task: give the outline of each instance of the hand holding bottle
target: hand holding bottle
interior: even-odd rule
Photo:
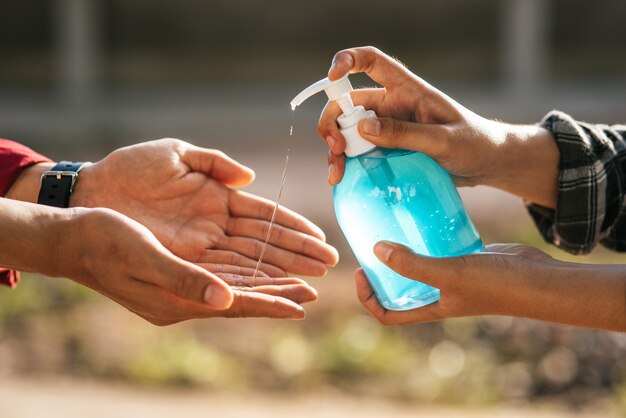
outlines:
[[[486,247],[483,252],[450,258],[435,258],[418,255],[400,244],[381,242],[376,245],[374,252],[384,264],[406,277],[423,282],[440,289],[441,293],[439,302],[421,308],[402,312],[387,310],[379,304],[362,269],[357,270],[355,277],[358,298],[367,310],[383,324],[390,325],[430,322],[449,318],[482,315],[502,315],[522,317],[578,326],[618,331],[626,331],[626,316],[619,314],[625,310],[624,289],[624,267],[619,265],[590,265],[569,263],[557,260],[534,248],[519,244],[493,244]]]
[[[387,309],[396,310],[410,310],[436,302],[439,298],[439,289],[402,277],[391,271],[375,258],[371,250],[378,241],[385,240],[403,243],[418,253],[441,257],[455,256],[480,251],[483,244],[466,211],[450,175],[428,156],[422,153],[403,149],[397,150],[380,147],[364,138],[359,129],[360,124],[369,118],[378,118],[375,111],[354,103],[351,95],[354,91],[346,73],[334,81],[328,77],[315,82],[300,92],[291,102],[292,110],[312,95],[324,91],[331,102],[341,109],[341,113],[335,121],[345,145],[343,149],[346,159],[344,163],[345,179],[334,188],[333,198],[337,220],[360,264],[366,272],[371,285],[381,305]]]
[[[381,147],[410,149],[427,154],[449,172],[457,186],[472,186],[481,184],[499,188],[550,208],[555,206],[559,152],[550,133],[545,129],[532,125],[512,125],[486,119],[467,109],[408,70],[399,62],[373,47],[360,47],[341,51],[336,54],[329,72],[329,78],[334,81],[347,73],[365,72],[383,88],[355,90],[352,94],[354,103],[375,111],[379,118],[367,118],[359,124],[359,132],[367,140]],[[318,132],[329,145],[329,182],[334,185],[341,181],[345,166],[344,152],[345,141],[335,121],[341,112],[335,103],[329,102],[322,114],[318,126]]]

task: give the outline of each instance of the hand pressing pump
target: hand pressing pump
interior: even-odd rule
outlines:
[[[376,117],[375,112],[353,104],[350,94],[353,89],[347,75],[332,82],[327,77],[309,86],[291,101],[292,110],[313,95],[324,90],[331,101],[336,101],[344,113],[336,120],[346,141],[346,169],[343,179],[334,189],[334,203],[335,213],[340,226],[382,306],[390,310],[410,310],[438,301],[440,293],[438,289],[399,275],[380,262],[372,252],[376,242],[383,240],[405,244],[417,253],[435,257],[448,257],[477,252],[483,248],[483,244],[468,214],[449,174],[428,156],[414,151],[380,148],[361,137],[358,131],[359,120],[369,117]]]

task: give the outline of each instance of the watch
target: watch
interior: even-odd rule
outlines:
[[[80,170],[91,163],[81,162],[77,162],[61,161],[55,165],[52,169],[43,173],[41,179],[41,185],[38,200],[39,204],[63,208],[68,208],[70,197],[79,174]]]

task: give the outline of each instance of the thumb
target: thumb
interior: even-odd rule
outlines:
[[[403,245],[386,241],[381,241],[376,244],[374,248],[374,254],[378,257],[380,261],[399,274],[403,276],[429,285],[440,289],[446,287],[446,283],[452,276],[455,266],[459,260],[455,258],[437,258],[419,255],[415,253],[409,248]]]
[[[163,251],[156,250],[151,264],[155,267],[155,272],[142,281],[148,281],[166,290],[187,301],[203,304],[207,304],[210,308],[218,310],[228,309],[233,303],[233,293],[229,285],[212,273],[196,265],[179,258],[163,249]],[[137,277],[141,280],[141,276]]]
[[[222,151],[197,147],[187,149],[183,157],[184,162],[188,164],[192,171],[200,172],[228,186],[237,187],[248,185],[254,181],[255,175],[253,170],[241,164],[227,155]]]
[[[388,148],[398,148],[418,151],[434,157],[443,155],[448,147],[448,138],[447,129],[442,125],[417,123],[401,120],[389,118],[366,118],[359,123],[359,132],[363,137],[376,145]]]

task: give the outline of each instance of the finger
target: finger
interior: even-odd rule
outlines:
[[[400,62],[384,53],[375,47],[368,46],[348,49],[340,51],[334,56],[328,75],[330,80],[336,80],[348,73],[357,73],[364,72],[376,82],[386,87],[392,87],[401,85],[407,81],[417,79],[405,66],[403,66]]]
[[[230,251],[215,249],[211,249],[204,252],[196,262],[200,264],[227,264],[253,268],[251,269],[256,269],[257,261],[243,255],[235,251]],[[259,267],[259,271],[264,273],[271,277],[285,277],[289,274],[284,270],[276,266],[264,262],[263,261]]]
[[[311,286],[304,284],[293,284],[289,285],[273,285],[257,286],[249,289],[243,289],[243,291],[250,291],[267,294],[268,295],[278,296],[292,301],[298,304],[301,304],[316,301],[318,297],[317,291]]]
[[[386,241],[381,241],[374,246],[374,253],[378,259],[393,270],[403,276],[429,285],[441,289],[445,289],[448,281],[460,276],[460,270],[463,266],[463,257],[439,258],[429,257],[416,254],[409,248],[403,245]]]
[[[227,275],[237,277],[235,276],[248,277],[246,276],[252,277],[255,273],[255,268],[251,267],[245,267],[234,265],[225,264],[217,263],[196,263],[196,264],[221,278],[221,275]],[[265,272],[259,270],[256,274],[261,277],[269,277]]]
[[[271,220],[276,205],[275,202],[247,193],[234,190],[230,192],[229,201],[229,209],[231,212],[231,216],[236,216],[267,220]],[[318,238],[326,242],[325,234],[320,228],[304,217],[280,205],[276,212],[275,223]]]
[[[382,317],[386,314],[386,309],[381,306],[362,268],[356,269],[355,278],[355,282],[357,297],[361,303],[371,314],[377,318]]]
[[[304,319],[305,315],[304,309],[296,303],[288,299],[262,293],[235,290],[234,295],[234,300],[231,307],[225,314],[229,317],[260,317],[281,318]]]
[[[215,275],[191,263],[185,261],[175,256],[165,249],[161,251],[156,249],[152,252],[145,254],[145,262],[141,264],[144,268],[136,274],[136,278],[145,282],[154,284],[183,299],[197,303],[206,304],[214,309],[227,309],[233,301],[233,296],[229,286]],[[150,270],[144,266],[153,266]]]
[[[371,313],[379,322],[385,325],[400,325],[441,320],[445,317],[442,313],[439,302],[409,311],[394,311],[388,310],[381,306],[372,289],[363,270],[359,268],[355,275],[355,282],[358,298],[367,311]]]
[[[449,142],[450,138],[448,127],[444,125],[416,123],[403,120],[388,118],[365,118],[359,124],[359,132],[363,137],[376,145],[387,148],[397,148],[413,150],[424,153],[433,157],[438,157],[446,155],[450,148]]]
[[[328,265],[335,265],[338,261],[338,253],[333,247],[318,239],[310,235],[291,229],[283,227],[282,225],[274,224],[271,228],[269,243],[279,248],[316,259]],[[239,217],[231,217],[228,222],[226,228],[227,234],[231,236],[238,236],[254,238],[263,242],[266,240],[271,223],[267,221],[256,219]]]
[[[202,173],[220,182],[229,186],[236,187],[248,185],[254,181],[255,175],[254,171],[231,158],[222,151],[197,147],[191,147],[186,150],[182,156],[183,162],[187,164],[193,171]]]
[[[328,161],[329,167],[329,172],[328,183],[333,186],[341,182],[342,179],[345,172],[346,159],[345,155],[335,155],[329,151]]]
[[[341,115],[342,111],[335,101],[328,101],[322,111],[316,128],[319,135],[326,143],[333,154],[339,155],[344,153],[346,145],[345,139],[339,129],[337,118]]]
[[[317,127],[317,131],[321,138],[325,140],[333,154],[340,155],[344,153],[346,145],[345,139],[341,133],[336,119],[341,115],[342,111],[339,106],[335,101],[328,101],[320,116]],[[374,110],[378,116],[389,116],[387,110],[382,107],[384,102],[385,89],[376,88],[378,89],[364,89],[354,90],[351,95],[354,104],[363,106],[369,110]]]
[[[153,284],[142,281],[137,279],[129,280],[124,283],[124,288],[120,290],[118,294],[104,294],[122,305],[132,312],[148,320],[155,325],[167,325],[194,318],[203,317],[223,316],[227,310],[219,310],[213,309],[205,304],[199,304],[182,299],[171,293]]]
[[[304,309],[296,303],[288,299],[268,294],[249,291],[233,290],[234,297],[231,307],[225,310],[219,310],[213,309],[204,304],[198,304],[180,298],[153,285],[139,281],[130,282],[123,296],[116,299],[133,312],[137,313],[146,318],[150,318],[151,322],[160,325],[165,325],[195,318],[228,317],[258,317],[304,319],[305,314]]]
[[[297,275],[320,276],[325,275],[327,271],[326,264],[318,260],[304,255],[298,254],[275,247],[271,244],[267,244],[264,254],[264,259],[270,264],[276,265],[284,270]],[[224,250],[236,251],[246,256],[257,260],[263,252],[264,243],[258,240],[244,237],[227,237],[217,244],[218,248]]]
[[[224,274],[225,275],[220,274],[218,276],[231,286],[235,286],[251,288],[259,286],[272,285],[280,286],[285,285],[308,285],[305,281],[297,278],[277,278],[257,275],[256,277],[252,276],[240,276]]]

